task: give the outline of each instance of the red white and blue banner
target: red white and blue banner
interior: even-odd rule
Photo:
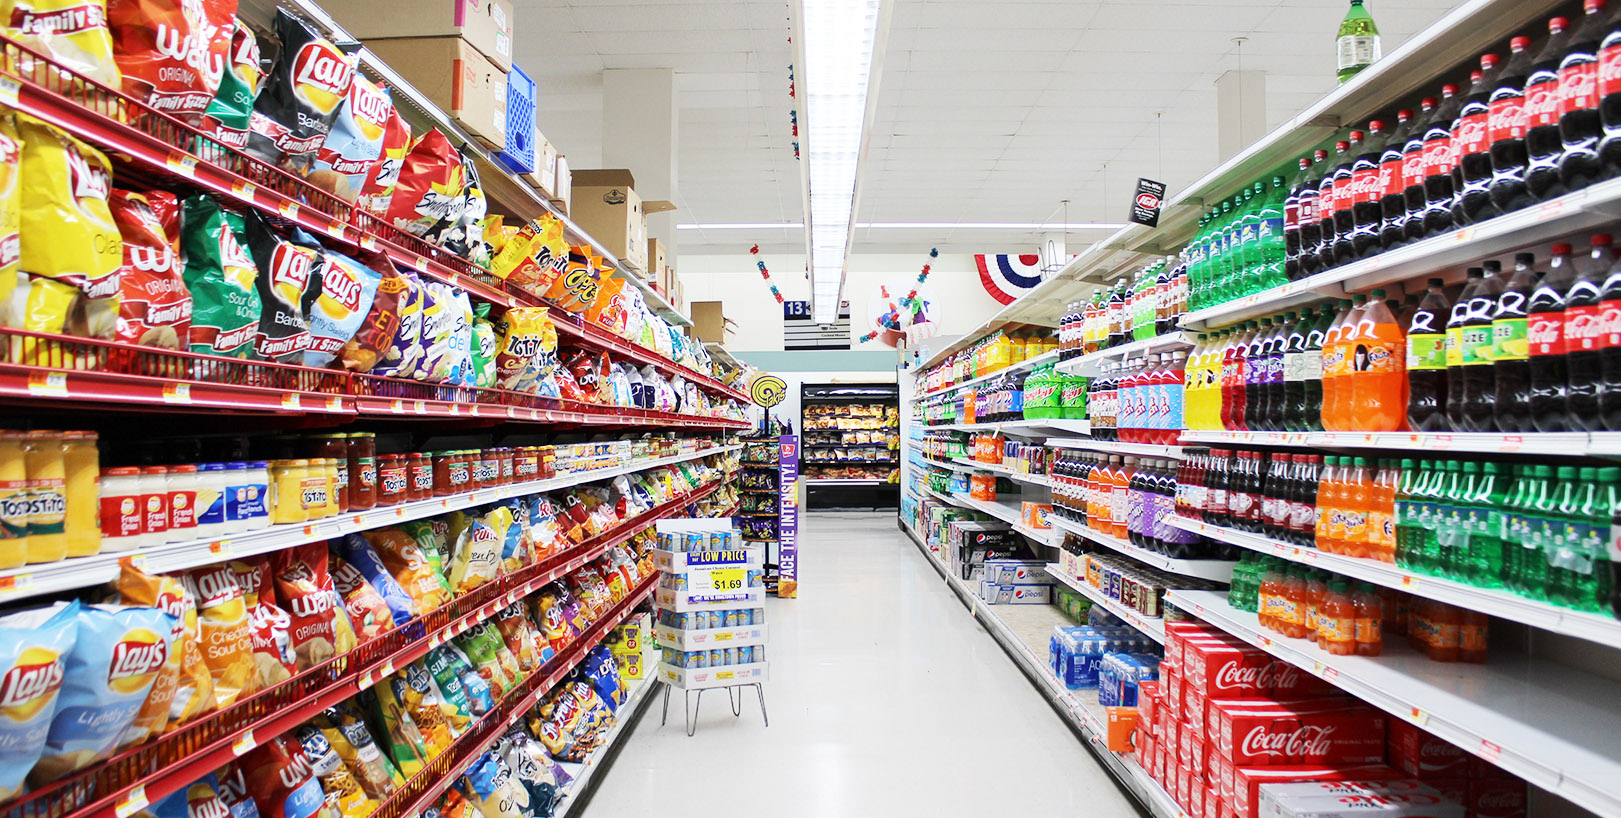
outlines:
[[[975,256],[981,283],[987,293],[1004,305],[1011,303],[1041,283],[1042,257],[1037,254],[980,254]]]

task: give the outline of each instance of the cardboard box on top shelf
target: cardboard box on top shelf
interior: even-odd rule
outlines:
[[[674,269],[667,265],[658,272],[658,282],[662,288],[661,291],[667,295],[671,294],[678,283],[678,278]]]
[[[725,335],[729,321],[723,316],[723,302],[717,301],[694,302],[691,306],[691,318],[696,339],[704,342],[724,344],[726,340]]]
[[[464,40],[456,37],[385,39],[366,40],[366,46],[482,143],[493,150],[505,148],[507,117],[507,74]]]
[[[552,201],[564,215],[570,215],[572,203],[572,174],[565,155],[557,154],[554,164],[554,188],[552,192]]]
[[[351,35],[365,41],[376,39],[457,37],[465,40],[504,72],[511,71],[514,15],[511,3],[506,0],[395,0],[385,5],[372,0],[322,0],[321,5]],[[390,66],[403,74],[407,66],[384,57]]]
[[[575,192],[569,216],[584,230],[600,242],[626,265],[639,271],[647,268],[646,220],[640,196],[635,192],[633,175],[627,169],[594,169],[574,171],[572,183]]]
[[[668,267],[666,256],[667,245],[656,238],[649,237],[648,241],[647,258],[647,265],[644,278],[651,286],[657,286]]]
[[[556,166],[558,158],[556,148],[537,130],[535,148],[535,171],[524,174],[522,178],[538,190],[547,199],[553,198],[556,188],[557,170]]]

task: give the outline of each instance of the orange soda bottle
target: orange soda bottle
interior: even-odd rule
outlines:
[[[1347,478],[1343,482],[1345,533],[1341,541],[1344,554],[1355,557],[1364,557],[1368,556],[1369,516],[1369,507],[1372,480],[1366,458],[1356,457]]]
[[[1273,558],[1262,556],[1263,567],[1258,588],[1258,603],[1257,608],[1259,625],[1269,630],[1278,630],[1275,623],[1275,601],[1277,590],[1277,564]]]
[[[1355,613],[1355,651],[1358,656],[1379,656],[1382,652],[1383,610],[1379,593],[1369,582],[1358,582],[1352,600]]]
[[[1395,545],[1394,521],[1396,488],[1399,478],[1395,460],[1378,460],[1369,496],[1368,541],[1367,557],[1384,562],[1393,562]]]
[[[1356,629],[1356,612],[1348,582],[1342,578],[1337,578],[1327,584],[1327,591],[1319,613],[1320,646],[1332,655],[1353,655],[1357,652]]]
[[[1345,416],[1363,431],[1395,431],[1404,427],[1406,410],[1403,394],[1405,379],[1405,335],[1384,300],[1385,290],[1376,289],[1363,309],[1351,338],[1351,365],[1352,399]]]
[[[1316,500],[1317,517],[1316,521],[1315,544],[1319,550],[1331,553],[1335,551],[1331,530],[1332,522],[1335,517],[1341,457],[1335,456],[1326,456],[1321,471]]]
[[[1351,308],[1343,312],[1341,318],[1337,318],[1325,334],[1323,345],[1323,397],[1322,420],[1324,428],[1330,431],[1341,431],[1348,428],[1346,408],[1350,405],[1351,391],[1349,379],[1351,348],[1348,343],[1349,337],[1354,331],[1366,301],[1366,296],[1358,295],[1353,298]]]
[[[1306,619],[1307,597],[1305,574],[1305,567],[1293,565],[1288,570],[1285,582],[1285,609],[1286,619],[1283,632],[1286,636],[1297,639],[1306,638]]]
[[[1487,634],[1489,618],[1486,614],[1470,610],[1460,609],[1459,648],[1459,661],[1470,663],[1482,663],[1486,662],[1487,646]]]
[[[1445,603],[1433,602],[1429,610],[1432,636],[1427,649],[1427,655],[1432,661],[1443,662],[1458,662],[1460,657],[1460,628],[1461,618],[1457,607]]]
[[[1305,638],[1316,642],[1319,638],[1319,620],[1321,613],[1321,607],[1327,592],[1327,584],[1324,572],[1314,569],[1309,569],[1306,580],[1306,629]]]

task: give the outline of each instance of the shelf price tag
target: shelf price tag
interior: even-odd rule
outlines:
[[[1480,757],[1487,761],[1495,764],[1499,760],[1501,753],[1501,748],[1498,744],[1485,740],[1481,741]]]
[[[165,383],[162,389],[162,398],[164,402],[176,404],[188,404],[192,402],[189,383]]]
[[[412,261],[412,265],[414,269],[420,272],[426,272],[428,268],[428,264],[427,259],[421,256],[413,256]]]
[[[21,83],[17,79],[7,76],[0,76],[0,102],[12,107],[18,106]]]
[[[292,219],[296,218],[300,211],[300,206],[295,202],[289,200],[283,202],[277,210],[288,219]]]
[[[243,181],[232,182],[231,193],[238,198],[250,203],[254,202],[257,190],[257,186],[252,183]]]
[[[115,805],[115,815],[119,818],[128,818],[146,807],[150,803],[146,796],[144,784],[138,784],[130,789],[126,796]]]
[[[198,161],[195,157],[179,152],[172,152],[165,158],[165,164],[171,171],[190,178],[195,178]]]
[[[290,392],[283,394],[281,402],[281,408],[289,410],[297,410],[301,408],[301,396],[297,393]]]
[[[254,731],[250,728],[242,733],[232,746],[233,756],[240,757],[258,746],[254,736]]]
[[[376,238],[370,234],[366,234],[361,237],[359,244],[362,248],[371,251],[377,250],[378,246]]]
[[[68,396],[67,381],[67,374],[59,372],[33,372],[29,374],[27,390],[30,396],[64,398]]]
[[[1428,712],[1413,706],[1410,710],[1409,717],[1411,721],[1420,726],[1427,724],[1428,718]]]

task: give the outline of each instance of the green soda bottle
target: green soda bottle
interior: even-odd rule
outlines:
[[[1024,388],[1024,418],[1033,420],[1052,419],[1062,417],[1059,376],[1054,369],[1055,364],[1044,364],[1037,367],[1025,381]]]
[[[1246,194],[1246,206],[1241,222],[1242,264],[1236,277],[1236,292],[1240,297],[1260,291],[1260,281],[1265,262],[1262,241],[1262,209],[1266,202],[1266,187],[1264,182],[1256,182]]]
[[[1440,530],[1446,514],[1446,489],[1448,482],[1447,464],[1431,461],[1430,476],[1423,489],[1424,505],[1422,513],[1423,532],[1416,551],[1414,570],[1433,575],[1439,573],[1441,560]]]
[[[1414,484],[1418,474],[1413,459],[1402,459],[1399,464],[1400,475],[1396,492],[1395,511],[1395,542],[1394,561],[1399,567],[1406,568],[1410,563],[1410,543],[1415,518]]]
[[[1527,551],[1523,544],[1529,533],[1529,521],[1530,505],[1534,484],[1531,466],[1518,464],[1512,468],[1513,482],[1512,492],[1506,504],[1502,522],[1502,538],[1505,542],[1504,551],[1503,586],[1521,596],[1527,593],[1524,564]]]
[[[1579,567],[1575,549],[1580,539],[1584,519],[1581,515],[1583,484],[1580,479],[1582,470],[1575,467],[1559,467],[1557,471],[1556,499],[1554,509],[1557,515],[1546,529],[1544,548],[1548,561],[1548,600],[1565,607],[1573,606],[1576,594],[1576,577]]]
[[[1597,610],[1595,595],[1598,584],[1596,574],[1599,551],[1595,550],[1595,538],[1601,550],[1608,534],[1608,507],[1600,511],[1601,502],[1598,469],[1594,467],[1583,467],[1578,470],[1579,487],[1576,492],[1578,499],[1566,545],[1571,550],[1567,558],[1569,576],[1568,605],[1579,610]]]
[[[1061,386],[1061,412],[1057,417],[1073,420],[1083,420],[1088,417],[1087,412],[1088,379],[1081,376],[1058,376]]]
[[[1614,576],[1610,558],[1609,544],[1613,541],[1611,527],[1614,513],[1621,503],[1621,467],[1603,467],[1597,469],[1593,504],[1589,510],[1590,531],[1586,549],[1589,553],[1593,564],[1591,583],[1588,587],[1589,596],[1583,599],[1578,607],[1592,612],[1607,612],[1611,610],[1611,597],[1614,592]]]
[[[1441,575],[1456,581],[1463,581],[1467,573],[1467,555],[1468,541],[1472,530],[1470,524],[1474,498],[1481,475],[1481,463],[1469,461],[1462,464],[1462,470],[1456,485],[1456,492],[1450,499],[1449,526],[1451,530],[1451,539],[1446,549]]]
[[[1382,55],[1380,37],[1377,26],[1361,0],[1351,0],[1349,8],[1339,27],[1336,44],[1337,58],[1337,79],[1342,84],[1379,59]]]
[[[1522,556],[1522,575],[1525,588],[1523,594],[1532,599],[1548,600],[1548,571],[1549,565],[1544,545],[1552,539],[1549,534],[1557,517],[1557,501],[1553,468],[1545,465],[1532,466],[1533,485],[1529,490],[1527,501],[1526,537],[1522,542],[1525,552]]]
[[[1484,464],[1483,475],[1477,484],[1470,506],[1469,540],[1467,549],[1465,579],[1472,584],[1483,587],[1499,587],[1502,581],[1504,541],[1501,537],[1501,520],[1507,500],[1509,481],[1503,465],[1493,462]]]

